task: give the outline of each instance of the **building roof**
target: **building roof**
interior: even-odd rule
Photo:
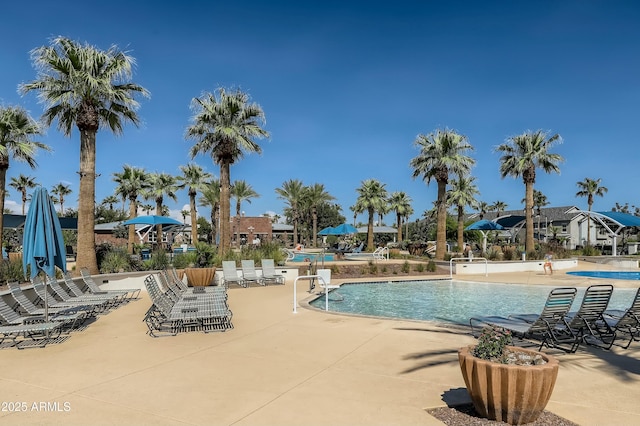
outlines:
[[[6,229],[11,229],[22,228],[26,220],[26,215],[4,214],[3,217],[3,227]],[[77,230],[77,218],[73,217],[59,217],[61,229]]]

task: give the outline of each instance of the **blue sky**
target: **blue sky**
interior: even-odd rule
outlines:
[[[417,135],[448,127],[464,134],[475,148],[476,167],[472,170],[484,202],[506,201],[509,209],[521,209],[525,190],[521,179],[499,177],[499,156],[493,149],[507,138],[537,128],[561,135],[564,142],[553,150],[565,157],[560,175],[538,172],[536,188],[546,195],[552,206],[575,205],[587,209],[586,198],[575,198],[578,180],[601,178],[609,193],[595,201],[594,210],[609,210],[617,203],[640,206],[637,142],[640,89],[640,5],[633,1],[450,1],[338,2],[247,1],[243,2],[199,1],[170,2],[113,0],[108,2],[34,1],[5,3],[0,19],[0,104],[25,106],[35,118],[44,111],[33,94],[22,97],[16,92],[18,84],[36,78],[28,53],[58,34],[105,49],[115,44],[138,60],[133,79],[152,93],[138,111],[143,123],[139,129],[129,125],[121,138],[104,131],[98,132],[96,201],[114,193],[112,177],[125,164],[178,175],[180,166],[190,162],[184,131],[189,124],[191,99],[219,87],[242,89],[263,108],[271,138],[260,142],[263,155],[249,154],[231,168],[231,180],[245,179],[261,196],[241,206],[249,217],[271,211],[281,214],[285,204],[274,193],[287,179],[299,179],[308,185],[321,182],[341,206],[348,220],[362,180],[376,178],[390,191],[405,191],[413,200],[414,220],[431,208],[436,196],[436,184],[413,179],[409,161],[419,153],[413,145]],[[27,173],[48,189],[62,181],[74,190],[65,207],[77,206],[79,147],[78,132],[66,139],[53,125],[41,139],[55,151],[38,155],[38,170],[13,161],[7,178]],[[180,191],[178,202],[166,201],[176,218],[189,200],[186,191]],[[193,160],[218,177],[220,171],[208,156]],[[10,188],[6,206],[20,210],[20,195]],[[199,214],[208,217],[209,211],[200,207]],[[391,225],[393,214],[384,219]]]

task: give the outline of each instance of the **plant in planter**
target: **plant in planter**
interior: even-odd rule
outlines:
[[[517,425],[533,422],[540,416],[549,400],[556,381],[558,369],[558,361],[553,357],[544,353],[512,346],[511,332],[500,327],[489,326],[484,328],[478,340],[478,344],[462,348],[458,352],[459,361],[464,380],[475,409],[480,416]]]

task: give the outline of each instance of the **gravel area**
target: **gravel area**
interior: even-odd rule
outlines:
[[[429,410],[427,412],[448,426],[476,426],[503,425],[507,423],[487,419],[478,416],[472,404],[466,404],[453,407],[440,407]],[[548,411],[544,411],[536,421],[528,424],[532,426],[578,426],[577,424],[556,415]]]

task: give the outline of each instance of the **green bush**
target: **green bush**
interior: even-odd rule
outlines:
[[[417,263],[415,267],[415,271],[420,273],[424,272],[425,268],[425,265],[422,263]]]
[[[503,255],[503,259],[506,260],[518,260],[519,258],[519,253],[514,246],[504,246],[502,249]]]
[[[125,250],[121,249],[115,249],[105,253],[100,264],[100,272],[104,274],[109,273],[130,272],[132,269],[132,267],[129,254]]]
[[[23,272],[22,261],[20,260],[12,260],[10,261],[0,261],[0,282],[12,282],[16,281],[21,282],[25,281],[25,276]],[[31,267],[26,271],[29,273]]]
[[[197,253],[193,252],[185,252],[187,253],[175,254],[172,261],[172,265],[177,269],[183,269],[191,265],[195,265]]]
[[[401,269],[403,273],[409,273],[410,271],[410,263],[407,261],[406,260],[403,264]]]
[[[378,268],[377,264],[370,260],[368,263],[368,269],[370,274],[375,275],[378,273]]]
[[[427,265],[427,271],[430,272],[436,272],[437,266],[436,268],[436,264],[434,261],[430,260]]]
[[[157,250],[153,252],[152,251],[150,259],[143,262],[147,270],[161,270],[167,268],[170,264],[169,260],[169,256],[167,255],[166,251],[162,250]]]
[[[488,252],[487,255],[487,259],[490,260],[494,261],[496,260],[500,260],[501,254],[500,250],[497,249],[492,247]]]
[[[586,245],[582,250],[582,255],[585,256],[597,256],[601,254],[601,253],[599,250],[592,246]]]

